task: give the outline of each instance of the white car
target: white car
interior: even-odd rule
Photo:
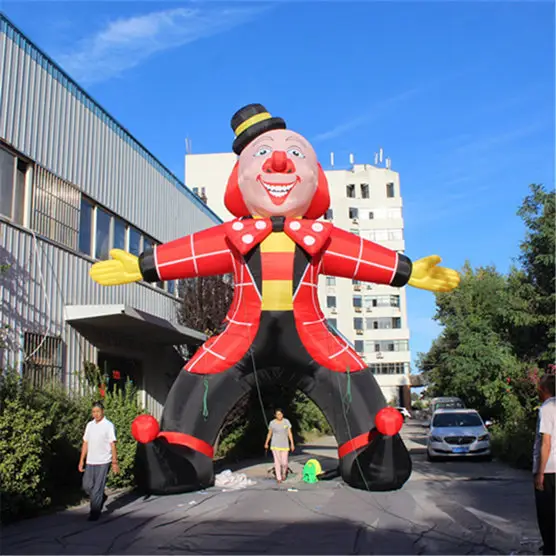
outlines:
[[[404,422],[405,420],[406,419],[411,419],[412,417],[410,412],[404,407],[396,407],[397,410],[401,413],[404,418]]]
[[[430,461],[447,457],[480,457],[486,459],[491,459],[490,435],[487,428],[491,425],[491,421],[484,422],[476,410],[468,409],[439,409],[433,414],[427,440],[427,456]]]

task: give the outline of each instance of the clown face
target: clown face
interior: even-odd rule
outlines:
[[[260,135],[243,150],[239,158],[238,183],[245,204],[252,215],[264,217],[276,216],[297,217],[303,216],[311,203],[317,189],[319,172],[319,167],[316,154],[310,144],[300,134],[287,130],[273,130]]]

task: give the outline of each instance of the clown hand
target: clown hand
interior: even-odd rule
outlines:
[[[460,277],[457,271],[447,268],[437,266],[442,260],[438,255],[433,255],[418,260],[413,263],[412,271],[408,284],[413,287],[435,292],[449,292],[456,288],[460,282]]]
[[[104,286],[120,285],[139,281],[144,279],[140,270],[138,258],[131,254],[119,249],[112,249],[110,252],[111,260],[95,263],[90,270],[90,277],[96,282]]]

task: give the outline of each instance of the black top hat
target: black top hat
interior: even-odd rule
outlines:
[[[281,118],[272,116],[262,104],[249,104],[236,112],[231,119],[231,126],[236,136],[232,149],[238,156],[246,146],[260,135],[268,131],[276,129],[286,129],[286,122]]]

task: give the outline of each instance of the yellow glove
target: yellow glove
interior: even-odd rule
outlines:
[[[138,257],[119,249],[112,249],[110,252],[111,260],[104,261],[93,264],[89,273],[91,278],[96,282],[102,285],[107,286],[120,285],[139,281],[143,279],[139,266]]]
[[[413,263],[412,272],[408,284],[413,287],[435,292],[446,292],[451,291],[459,285],[460,281],[460,277],[457,271],[447,268],[437,266],[442,260],[438,255],[432,255],[418,260]]]

